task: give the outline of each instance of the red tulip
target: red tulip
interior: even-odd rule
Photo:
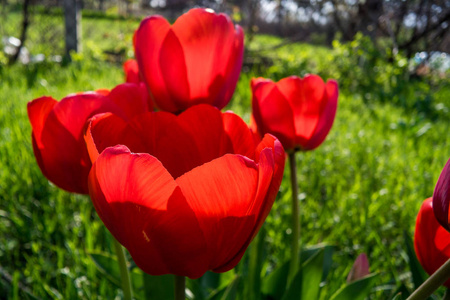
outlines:
[[[87,178],[91,165],[83,136],[83,129],[87,120],[95,114],[106,112],[112,112],[125,119],[151,109],[147,92],[143,84],[138,85],[127,83],[118,86],[110,92],[105,90],[70,95],[58,102],[51,97],[45,96],[34,100],[28,103],[27,107],[29,119],[32,127],[32,140],[35,157],[42,172],[49,180],[59,187],[67,191],[84,194],[88,194]]]
[[[143,113],[129,123],[111,114],[98,115],[92,119],[85,137],[93,164],[89,177],[90,196],[101,219],[116,239],[127,248],[137,265],[151,275],[173,274],[197,278],[209,270],[224,272],[229,270],[237,264],[269,213],[281,183],[285,159],[284,149],[276,138],[268,134],[257,146],[253,143],[251,131],[238,116],[230,112],[224,113],[209,105],[197,105],[176,116],[166,112]]]
[[[131,83],[139,83],[143,81],[140,79],[139,70],[139,69],[137,61],[133,59],[128,59],[123,65],[123,69],[125,74],[125,78],[126,82]]]
[[[254,119],[261,134],[266,133],[270,133],[276,136],[281,142],[286,150],[311,150],[316,148],[323,142],[331,128],[336,114],[338,94],[338,86],[336,81],[330,80],[325,84],[319,76],[315,75],[307,75],[303,79],[293,76],[283,79],[276,83],[268,79],[260,78],[252,79],[251,85],[253,94],[252,105]]]
[[[143,77],[158,107],[162,110],[176,113],[184,110],[191,106],[202,103],[213,105],[220,109],[226,106],[234,91],[241,69],[243,57],[243,32],[240,26],[234,26],[230,18],[224,14],[216,14],[210,10],[197,8],[191,10],[177,19],[173,25],[159,15],[144,18],[134,38],[136,57]]]
[[[432,198],[428,198],[423,203],[418,214],[416,224],[414,240],[415,251],[418,259],[422,266],[429,275],[433,274],[438,269],[450,258],[450,233],[445,230],[437,221],[433,211],[433,202]],[[443,284],[450,289],[450,279]]]
[[[450,159],[449,159],[443,169],[438,180],[434,190],[433,197],[433,202],[434,212],[436,217],[438,221],[446,230],[450,231],[449,207],[450,201]]]

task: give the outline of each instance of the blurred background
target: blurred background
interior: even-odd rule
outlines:
[[[387,51],[386,58],[392,60],[395,55],[400,52],[408,59],[413,58],[423,67],[418,72],[427,72],[429,64],[441,64],[441,71],[449,68],[450,34],[450,0],[428,0],[407,1],[403,0],[348,0],[344,1],[328,0],[297,1],[293,0],[196,1],[182,0],[1,0],[1,11],[0,37],[2,37],[4,55],[10,60],[15,60],[17,49],[22,45],[21,61],[42,60],[44,56],[56,56],[65,54],[64,40],[66,35],[64,18],[72,18],[78,12],[78,24],[82,23],[80,10],[86,19],[99,18],[121,19],[134,18],[138,20],[147,15],[160,14],[172,21],[192,7],[208,7],[231,16],[234,21],[245,28],[247,36],[247,44],[251,42],[255,33],[275,35],[284,38],[284,43],[295,42],[306,42],[331,47],[333,40],[345,42],[354,40],[358,32],[368,37],[378,50]],[[101,51],[123,58],[127,49],[119,44]],[[90,38],[92,28],[85,30],[87,35],[84,40],[79,28],[79,47]],[[34,36],[28,32],[40,32],[39,36]],[[67,14],[67,10],[73,10],[73,14]],[[67,7],[65,16],[63,7]]]
[[[391,299],[401,290],[406,295],[426,277],[414,262],[412,239],[417,212],[423,200],[431,196],[438,177],[450,155],[450,0],[366,0],[324,1],[260,0],[233,1],[127,0],[0,0],[0,299],[119,299],[124,296],[116,279],[102,265],[115,266],[111,237],[98,217],[88,197],[63,192],[47,181],[36,164],[31,143],[31,130],[26,111],[28,101],[48,94],[58,100],[72,93],[113,87],[124,81],[122,62],[134,56],[132,36],[144,16],[159,13],[172,21],[192,7],[202,6],[226,13],[245,30],[245,56],[241,75],[231,102],[227,107],[249,121],[251,112],[250,78],[262,76],[276,80],[293,75],[317,74],[326,80],[332,77],[338,81],[340,94],[336,120],[325,142],[314,152],[298,153],[298,175],[302,220],[302,245],[309,247],[322,243],[334,248],[332,260],[320,286],[320,299],[329,299],[342,287],[354,261],[361,252],[367,253],[371,272],[379,274],[368,299]],[[260,259],[261,277],[265,279],[288,260],[291,235],[291,215],[289,177],[287,171],[273,208],[261,232],[263,254]],[[206,299],[220,284],[212,286],[206,281],[188,281],[188,288],[205,294],[194,299]],[[245,284],[248,275],[249,255],[247,253],[235,271]],[[141,299],[144,284],[136,279],[136,298]],[[132,273],[141,278],[143,273],[131,264]],[[441,296],[445,292],[442,288],[435,294]]]

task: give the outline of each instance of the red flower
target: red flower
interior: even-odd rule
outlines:
[[[87,130],[85,137],[93,164],[89,177],[90,196],[101,219],[116,239],[127,248],[137,265],[151,275],[174,274],[198,278],[208,270],[223,272],[230,270],[237,264],[269,213],[281,183],[285,159],[285,154],[281,144],[275,137],[267,134],[258,146],[253,143],[251,131],[239,117],[231,112],[223,113],[210,105],[197,105],[176,116],[166,112],[147,113],[138,116],[129,123],[111,114],[102,114],[93,118]]]
[[[415,251],[418,259],[425,271],[430,275],[434,273],[438,269],[450,258],[450,233],[445,230],[437,221],[433,211],[433,202],[432,198],[428,198],[423,203],[420,209],[417,217],[414,240]],[[443,284],[450,289],[450,279]]]
[[[135,47],[136,57],[143,77],[158,107],[162,110],[176,113],[184,110],[193,105],[203,103],[210,104],[220,109],[227,105],[234,91],[242,65],[243,55],[243,32],[240,26],[235,26],[226,14],[215,14],[211,10],[198,8],[191,10],[177,19],[173,26],[161,16],[151,16],[143,20],[135,35]]]
[[[303,150],[311,150],[316,148],[323,142],[331,128],[336,114],[338,94],[338,87],[336,81],[330,80],[325,84],[319,76],[315,75],[306,75],[304,79],[294,76],[283,79],[276,83],[268,79],[260,78],[252,79],[251,85],[253,95],[252,104],[254,120],[261,134],[266,133],[274,134],[281,142],[286,150],[298,149]]]
[[[434,190],[433,197],[433,203],[434,211],[436,218],[441,225],[448,231],[450,231],[449,209],[450,197],[450,159],[449,159],[443,169],[438,180]]]
[[[139,83],[143,81],[140,79],[139,70],[139,69],[137,61],[133,59],[128,59],[123,65],[123,69],[125,74],[125,78],[126,82],[131,83]]]
[[[95,114],[106,112],[112,112],[125,119],[151,109],[147,92],[143,84],[138,85],[127,83],[118,86],[111,91],[104,90],[70,95],[58,102],[51,97],[45,96],[34,100],[28,103],[27,107],[29,119],[32,127],[32,140],[35,157],[42,172],[49,180],[59,187],[67,191],[84,194],[88,194],[87,178],[91,165],[83,136],[83,129],[87,120]]]

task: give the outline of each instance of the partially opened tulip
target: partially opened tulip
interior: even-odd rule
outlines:
[[[93,164],[89,177],[89,187],[90,195],[99,216],[116,239],[127,248],[137,265],[144,271],[152,275],[171,274],[198,278],[208,270],[223,272],[230,270],[239,262],[247,247],[262,225],[271,208],[280,185],[284,168],[285,156],[281,143],[273,136],[267,134],[257,146],[253,141],[252,133],[242,119],[230,112],[224,113],[209,105],[197,105],[176,116],[166,112],[157,112],[143,114],[128,122],[111,114],[102,114],[93,118],[86,132],[85,137]]]
[[[434,212],[439,223],[448,231],[450,231],[450,220],[449,216],[450,196],[450,159],[449,159],[443,169],[438,180],[434,190],[433,197],[433,202]]]
[[[135,53],[141,73],[159,109],[176,113],[180,112],[191,106],[202,103],[212,105],[220,109],[227,105],[235,89],[242,65],[243,57],[243,32],[241,27],[233,24],[230,18],[224,14],[217,14],[209,9],[196,8],[179,17],[173,25],[160,16],[150,16],[143,20],[134,37]]]
[[[281,142],[286,150],[311,150],[317,148],[325,139],[331,128],[334,121],[337,107],[338,93],[338,86],[336,81],[330,80],[325,83],[318,75],[307,75],[303,79],[295,76],[285,78],[276,83],[268,79],[260,78],[252,79],[251,85],[253,96],[252,102],[253,116],[260,134],[270,133],[276,136]]]
[[[111,112],[125,119],[131,118],[135,115],[152,109],[151,103],[144,85],[127,83],[118,86],[110,92],[106,90],[69,95],[59,102],[47,95],[27,103],[28,116],[32,127],[32,140],[35,157],[42,172],[49,180],[57,186],[67,191],[84,194],[88,193],[87,177],[91,168],[91,164],[83,136],[83,131],[86,121],[95,114],[106,112]]]
[[[450,257],[450,233],[443,228],[438,222],[433,211],[434,201],[432,198],[428,198],[423,203],[419,211],[416,222],[414,241],[415,251],[419,261],[426,272],[431,275],[437,271]],[[443,284],[450,289],[450,279]]]
[[[135,59],[129,59],[123,64],[123,68],[125,75],[125,81],[128,83],[138,83],[143,81],[140,79],[138,63]]]
[[[278,138],[289,155],[292,195],[292,234],[291,257],[289,280],[294,278],[299,264],[300,214],[298,199],[297,174],[295,155],[296,150],[312,150],[318,147],[325,139],[333,124],[337,108],[338,92],[338,86],[336,81],[330,80],[325,83],[318,75],[307,75],[303,79],[296,76],[287,77],[277,82],[262,78],[255,78],[251,80],[252,96],[252,119],[260,136],[269,132]]]

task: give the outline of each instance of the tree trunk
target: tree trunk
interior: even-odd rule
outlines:
[[[81,17],[80,4],[79,0],[64,0],[65,29],[66,36],[65,34],[66,55],[69,57],[71,51],[79,52],[81,49]]]
[[[15,54],[10,58],[9,63],[10,64],[14,64],[17,60],[20,54],[22,48],[25,42],[27,35],[27,31],[29,24],[29,10],[30,0],[24,0],[23,9],[23,15],[22,28],[20,38],[20,44]]]
[[[283,0],[278,0],[277,13],[278,29],[277,27],[278,34],[279,36],[283,36],[284,31],[283,30],[283,19],[284,21],[283,14]]]

